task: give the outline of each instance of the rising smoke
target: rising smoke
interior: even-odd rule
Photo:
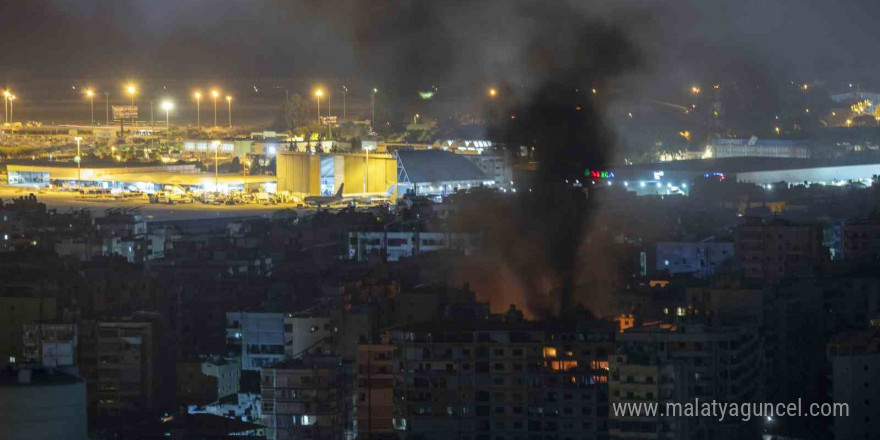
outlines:
[[[500,309],[513,302],[534,315],[554,315],[582,304],[593,310],[608,311],[608,295],[594,289],[583,289],[586,272],[611,277],[602,261],[586,261],[583,246],[589,223],[587,202],[582,191],[565,184],[583,178],[585,168],[602,168],[611,161],[616,140],[601,117],[607,88],[617,76],[642,66],[642,55],[623,31],[613,24],[593,19],[567,2],[554,2],[551,9],[543,2],[443,2],[397,2],[385,9],[367,1],[361,13],[368,18],[356,27],[357,53],[362,54],[365,67],[375,77],[385,79],[399,97],[430,84],[473,85],[473,93],[482,97],[488,84],[497,87],[499,94],[485,103],[485,119],[489,122],[487,135],[518,151],[520,146],[534,147],[539,166],[535,180],[520,188],[520,196],[509,204],[481,204],[468,211],[462,227],[478,225],[484,230],[484,253],[464,263],[458,272],[461,278],[470,281],[479,294]],[[604,270],[588,271],[588,266],[602,265]]]

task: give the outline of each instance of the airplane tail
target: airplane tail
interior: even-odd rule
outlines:
[[[339,188],[338,191],[335,196],[338,197],[342,197],[343,193],[343,191],[344,183],[341,183]]]

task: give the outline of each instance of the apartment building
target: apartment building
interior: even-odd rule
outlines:
[[[231,352],[240,353],[241,365],[242,370],[251,371],[258,371],[261,367],[282,361],[284,357],[284,314],[280,313],[248,312],[226,312],[227,328],[226,332],[227,346]]]
[[[747,402],[759,400],[761,396],[761,379],[760,344],[756,328],[751,325],[724,325],[709,322],[701,318],[691,318],[674,325],[634,327],[617,336],[617,352],[610,357],[609,400],[612,406],[625,402],[682,403],[701,401]],[[667,417],[670,415],[636,416],[612,412],[609,415],[609,439],[690,439],[703,438],[735,440],[757,434],[756,425],[736,419],[723,422],[708,418]]]
[[[531,440],[550,438],[564,440],[601,438],[606,432],[608,361],[617,329],[616,323],[497,321],[423,323],[392,331],[390,343],[396,346],[393,358],[394,409],[392,426],[401,436],[434,439],[458,438],[465,440]]]
[[[736,233],[736,248],[735,253],[747,278],[759,279],[774,282],[786,277],[801,277],[814,275],[823,263],[829,259],[829,252],[823,245],[822,227],[815,225],[799,225],[780,219],[764,221],[758,218],[750,218],[745,224],[738,227]]]
[[[380,438],[396,437],[392,422],[394,411],[393,366],[392,360],[395,346],[388,344],[387,338],[383,343],[358,345],[356,384],[356,430],[358,438],[370,440]]]
[[[81,325],[82,337],[80,348],[80,368],[82,377],[86,379],[89,403],[90,407],[109,412],[147,410],[153,409],[159,383],[156,376],[157,349],[153,325],[149,322],[88,322]]]
[[[266,438],[270,440],[312,439],[319,440],[339,440],[353,436],[353,424],[351,418],[353,407],[351,396],[353,382],[350,370],[351,365],[346,366],[337,356],[310,356],[304,358],[287,361],[261,369],[262,421],[266,428]]]
[[[862,439],[875,438],[880,429],[880,420],[878,416],[876,404],[880,397],[880,330],[844,332],[834,336],[827,344],[827,353],[831,368],[830,375],[831,383],[830,398],[831,402],[848,404],[848,414],[835,414],[832,430],[836,439]]]

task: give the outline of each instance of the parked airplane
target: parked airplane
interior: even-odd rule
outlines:
[[[367,205],[384,202],[391,199],[395,185],[392,185],[386,193],[365,193],[343,194],[344,183],[340,185],[336,194],[332,196],[308,196],[303,200],[308,206],[319,207],[326,207],[347,206],[353,203],[359,205]]]
[[[332,196],[309,196],[304,198],[304,201],[307,205],[319,207],[326,206],[336,205],[340,204],[344,202],[342,194],[343,194],[344,183],[342,183],[339,188],[336,194]]]

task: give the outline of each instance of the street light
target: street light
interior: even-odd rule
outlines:
[[[488,93],[491,98],[495,98],[496,97],[498,92],[497,91],[495,88],[490,88],[488,92]]]
[[[166,137],[169,142],[170,140],[170,112],[174,107],[173,101],[168,100],[164,100],[161,105],[163,110],[165,110],[166,114]]]
[[[692,94],[696,95],[701,93],[701,88],[697,86],[692,86],[691,89]]]
[[[371,132],[373,132],[375,128],[375,96],[378,92],[378,88],[373,88],[371,92]]]
[[[212,142],[212,144],[215,148],[215,192],[219,192],[219,170],[218,166],[219,158],[219,150],[221,143],[218,139]]]
[[[11,95],[11,94],[8,89],[3,91],[4,103],[4,119],[7,124],[9,121],[9,99]]]
[[[214,127],[218,126],[217,125],[217,99],[219,96],[219,91],[215,89],[211,92],[213,98],[214,108]]]
[[[90,102],[91,116],[91,125],[93,126],[95,125],[94,114],[94,104],[93,100],[95,93],[92,89],[87,89],[85,92],[86,96],[88,97]]]
[[[81,183],[81,156],[80,143],[83,137],[77,136],[74,139],[77,145],[77,154],[75,158],[75,161],[77,165],[78,176],[77,180],[80,185]]]
[[[344,85],[342,86],[343,92],[343,120],[347,119],[346,118],[346,96],[348,91],[347,87]]]
[[[198,91],[196,92],[195,92],[194,96],[197,102],[197,129],[200,130],[200,100],[202,96],[202,94]]]
[[[229,127],[231,130],[232,126],[232,122],[231,103],[232,99],[231,95],[226,95],[226,100],[228,104],[228,121]]]
[[[14,95],[10,95],[8,99],[9,99],[9,117],[10,121],[14,121],[14,109],[13,105],[16,98],[16,96]]]
[[[320,126],[321,111],[320,113],[320,99],[323,95],[323,90],[319,89],[315,90],[315,94],[317,102],[317,110],[318,122]]]
[[[131,105],[134,106],[134,101],[137,90],[136,86],[133,84],[129,84],[126,89],[126,92],[130,95],[131,99]]]

